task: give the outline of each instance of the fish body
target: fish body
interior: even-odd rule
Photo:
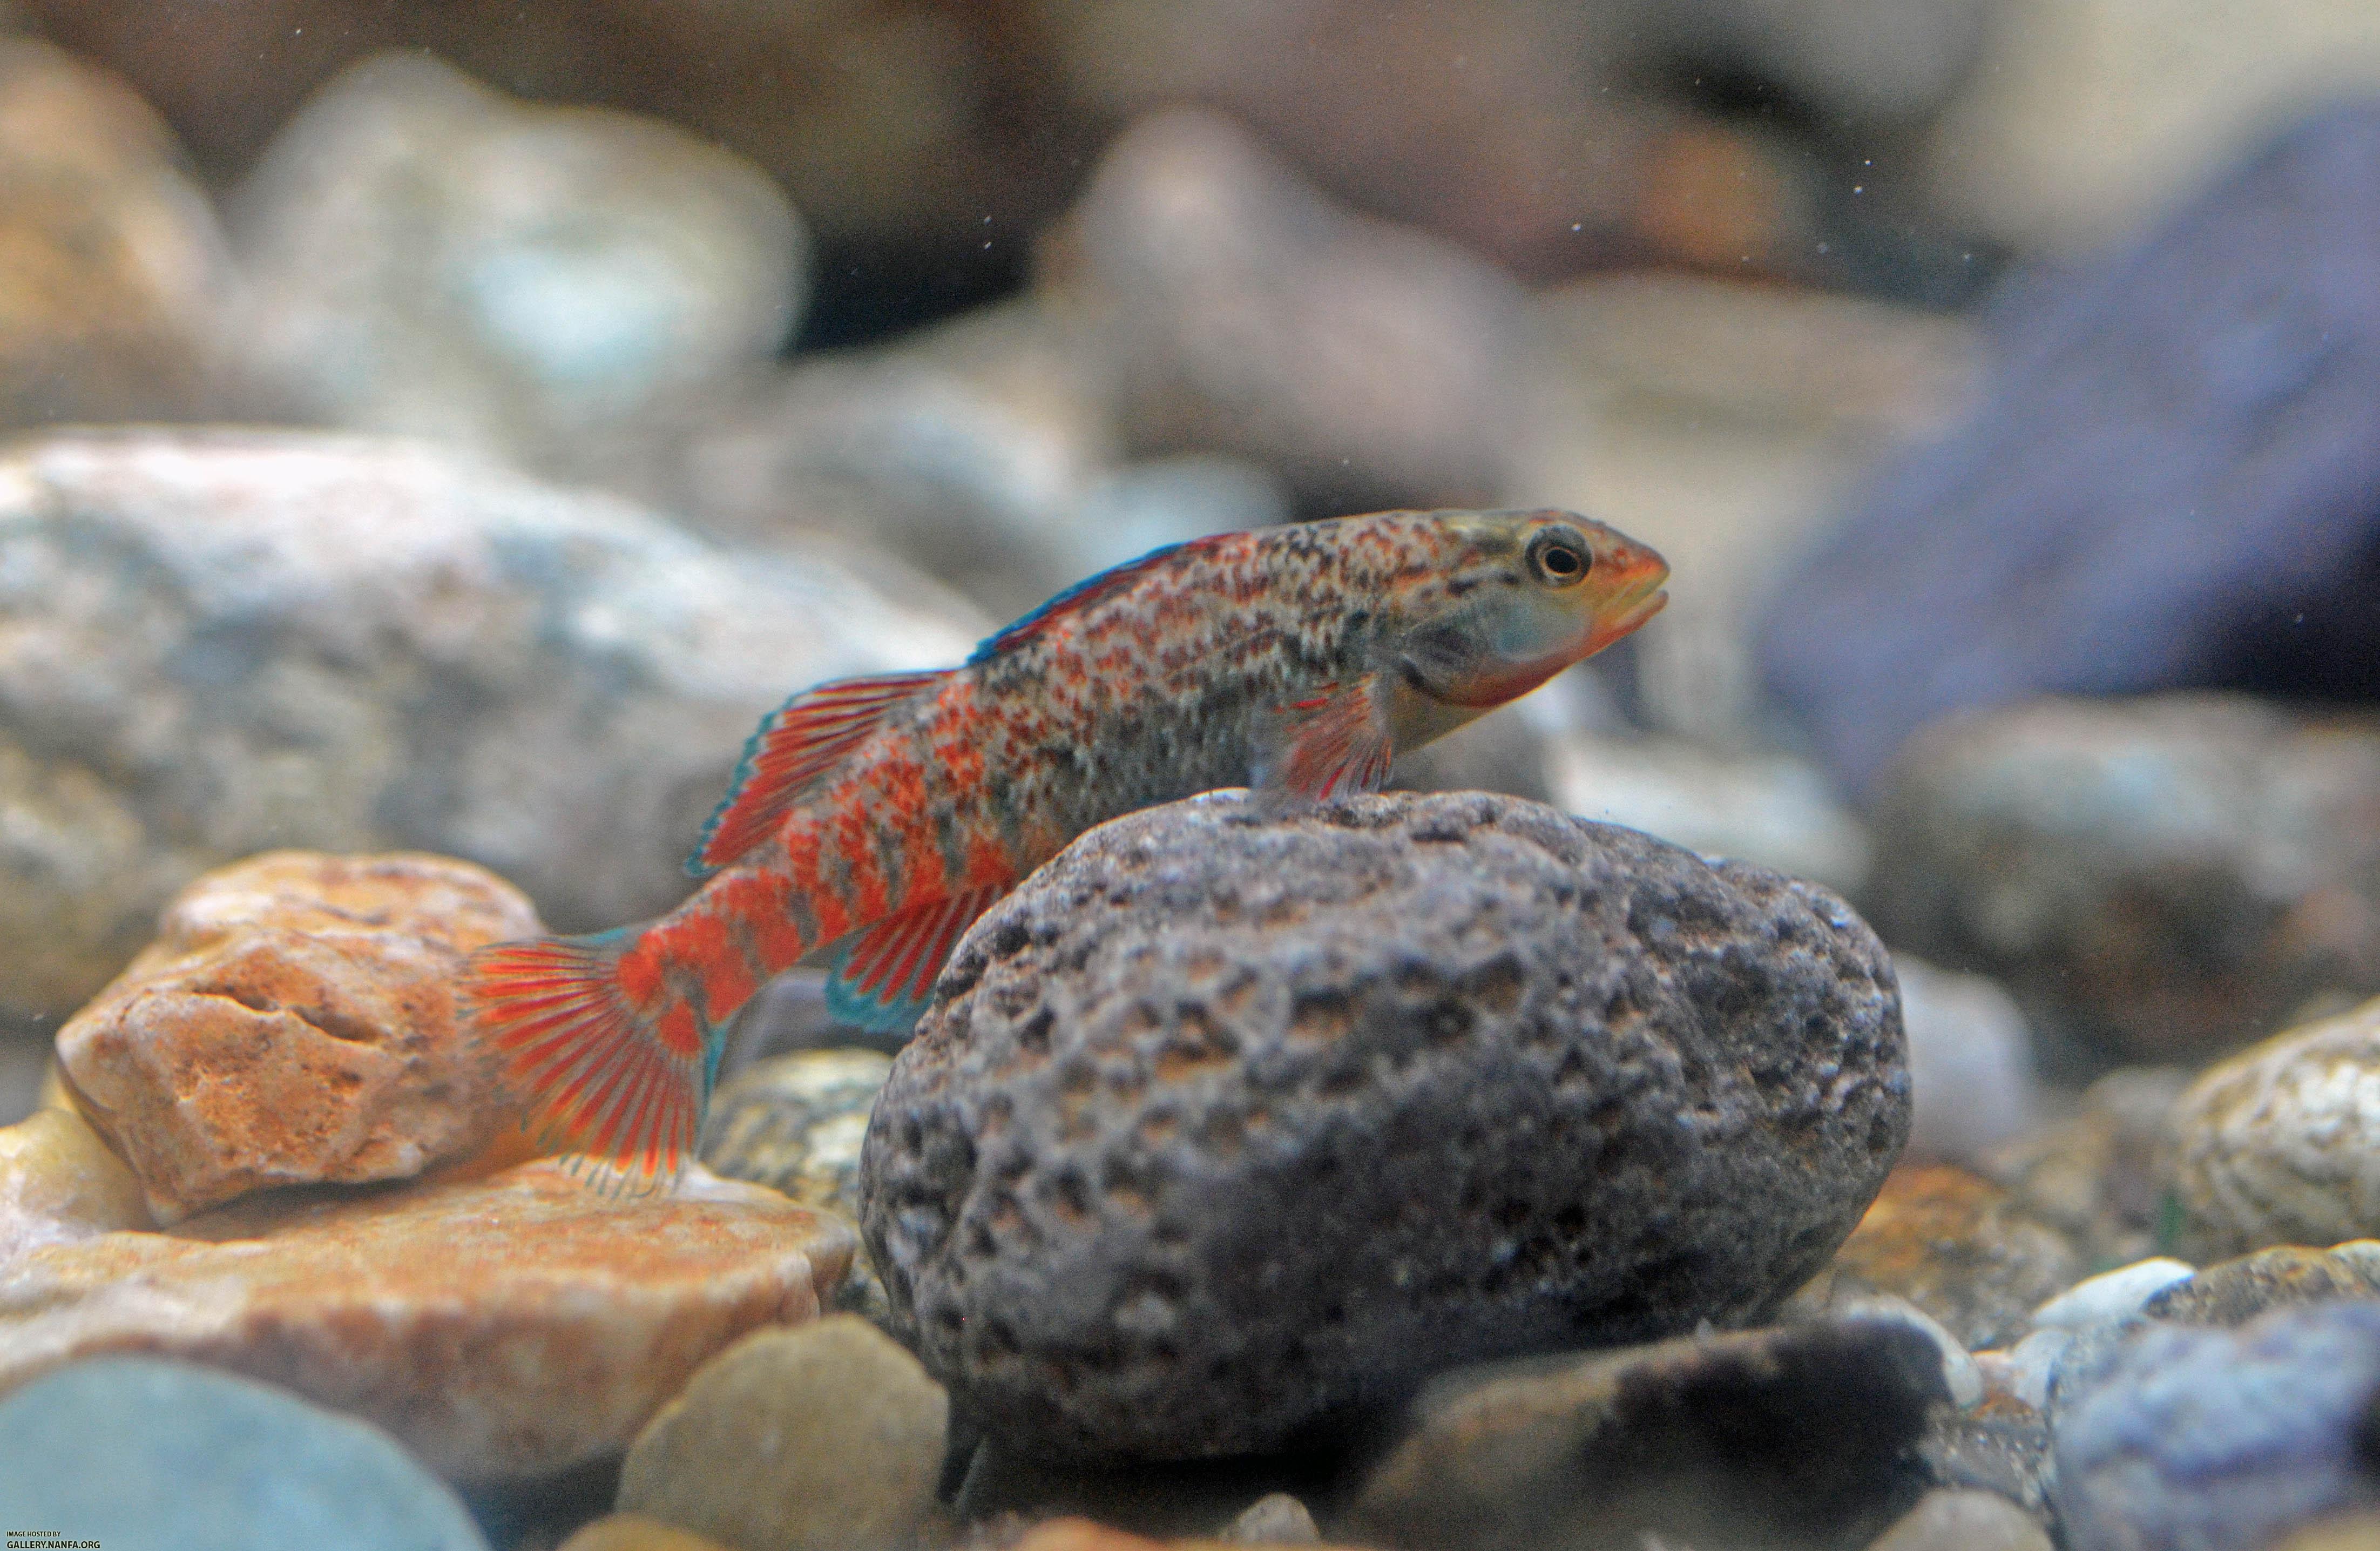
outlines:
[[[847,1018],[891,1028],[911,1019],[965,926],[1079,833],[1124,812],[1243,784],[1317,799],[1379,788],[1394,758],[1514,698],[1638,627],[1663,605],[1667,568],[1657,554],[1602,525],[1565,512],[1392,512],[1210,537],[1165,549],[1083,582],[992,636],[956,669],[840,681],[798,695],[762,724],[688,868],[707,881],[683,906],[655,922],[589,936],[497,945],[473,957],[466,979],[480,1031],[505,1052],[543,1132],[636,1185],[666,1181],[692,1149],[732,1016],[772,973],[832,946],[832,1004]]]

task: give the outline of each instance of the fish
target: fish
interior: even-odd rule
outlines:
[[[830,1009],[867,1027],[901,1029],[916,1018],[965,928],[1079,834],[1124,812],[1242,785],[1281,801],[1324,800],[1380,788],[1395,758],[1508,702],[1640,628],[1665,605],[1668,565],[1653,549],[1574,512],[1390,511],[1211,536],[1168,546],[1077,583],[990,637],[958,667],[837,680],[798,693],[761,722],[687,866],[701,886],[662,919],[592,934],[514,941],[480,949],[462,969],[476,1035],[496,1047],[542,1144],[638,1193],[673,1182],[694,1148],[735,1012],[775,972],[828,952]]]

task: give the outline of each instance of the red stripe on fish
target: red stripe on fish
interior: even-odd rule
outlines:
[[[988,639],[960,668],[837,681],[795,696],[761,724],[693,862],[713,873],[687,903],[650,927],[589,937],[497,946],[474,956],[465,979],[480,1031],[505,1052],[544,1131],[646,1185],[672,1177],[694,1143],[729,1018],[769,975],[838,943],[829,1004],[861,1017],[909,1018],[967,925],[1022,876],[1088,826],[1134,809],[1255,778],[1317,800],[1379,787],[1396,753],[1431,739],[1639,627],[1661,607],[1666,566],[1650,551],[1585,518],[1547,512],[1390,513],[1204,539],[1151,555],[1079,584]]]

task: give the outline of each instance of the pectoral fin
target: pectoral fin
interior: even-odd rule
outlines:
[[[1278,742],[1256,773],[1256,785],[1266,789],[1289,792],[1319,800],[1334,796],[1378,791],[1387,779],[1394,754],[1389,703],[1378,675],[1371,674],[1347,684],[1329,686],[1316,695],[1282,707]]]

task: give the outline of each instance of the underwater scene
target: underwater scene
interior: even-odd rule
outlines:
[[[2380,1551],[2380,5],[2313,0],[0,0],[0,1544],[18,1551],[1162,1551],[1264,1543],[1385,1551]]]

